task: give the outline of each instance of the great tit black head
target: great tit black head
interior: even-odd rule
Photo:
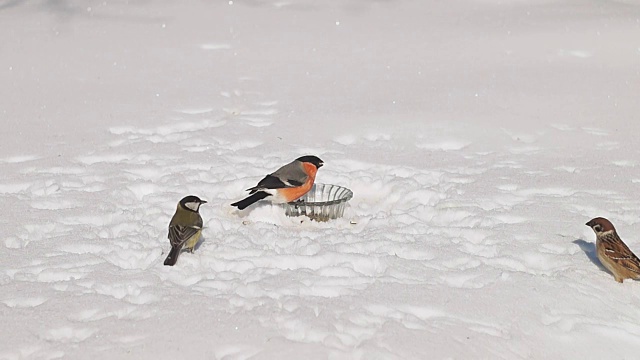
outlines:
[[[198,212],[201,204],[207,203],[207,201],[201,199],[196,196],[190,195],[189,195],[180,200],[180,203],[181,207],[187,210],[195,212]]]

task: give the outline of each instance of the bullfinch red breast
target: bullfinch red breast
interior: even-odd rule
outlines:
[[[265,198],[275,203],[285,203],[294,201],[305,195],[312,187],[314,183],[317,171],[324,164],[322,160],[315,156],[310,155],[300,157],[292,162],[283,166],[274,172],[265,177],[254,187],[247,189],[251,195],[244,199],[230,205],[242,210],[256,202]]]

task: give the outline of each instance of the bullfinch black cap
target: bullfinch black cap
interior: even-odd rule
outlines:
[[[315,156],[311,155],[309,155],[300,157],[297,159],[296,160],[303,162],[307,162],[312,164],[318,168],[322,167],[324,163],[321,159]]]

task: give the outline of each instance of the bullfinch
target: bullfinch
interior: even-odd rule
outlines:
[[[317,171],[324,163],[320,158],[310,155],[306,155],[298,158],[292,162],[283,166],[274,172],[265,177],[254,187],[247,189],[251,195],[244,199],[232,204],[242,210],[260,200],[267,198],[275,203],[285,203],[295,201],[307,193],[312,187],[314,183]]]
[[[191,195],[185,197],[178,203],[176,211],[171,220],[169,226],[168,237],[171,245],[171,249],[167,257],[164,262],[164,265],[172,266],[175,265],[183,247],[191,252],[199,241],[203,225],[203,221],[199,213],[200,206],[207,202],[195,196]]]

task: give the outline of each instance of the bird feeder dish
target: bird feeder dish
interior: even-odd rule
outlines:
[[[310,191],[302,197],[296,201],[283,204],[285,210],[285,214],[290,217],[296,217],[305,215],[311,219],[316,221],[323,222],[333,219],[337,219],[343,216],[346,204],[353,196],[353,192],[349,189],[341,186],[328,184],[315,183]]]

